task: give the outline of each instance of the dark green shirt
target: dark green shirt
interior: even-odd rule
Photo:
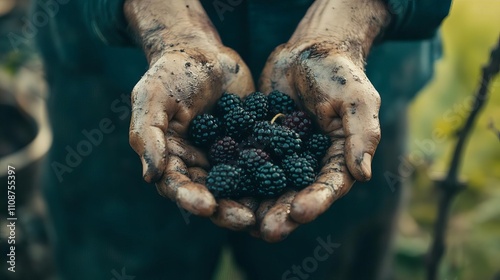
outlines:
[[[386,0],[391,16],[391,23],[388,29],[385,31],[384,38],[389,39],[423,39],[432,37],[435,33],[442,20],[447,16],[451,4],[451,0]],[[87,1],[79,1],[80,9],[87,24],[88,31],[95,37],[104,42],[111,45],[122,44],[130,44],[131,42],[126,30],[127,25],[123,13],[123,4],[124,0],[91,0]],[[210,5],[222,22],[227,13],[233,12],[246,4],[260,4],[261,8],[265,9],[269,6],[279,6],[281,12],[275,15],[286,15],[283,9],[287,9],[287,7],[302,7],[302,11],[314,1],[302,0],[287,1],[277,0],[255,0],[251,1],[237,0],[225,0],[205,1],[201,0],[208,12],[211,10]]]
[[[54,137],[54,144],[51,151],[52,162],[68,162],[68,147],[75,148],[87,136],[83,132],[99,127],[103,119],[109,119],[113,125],[113,129],[95,149],[103,153],[92,153],[92,157],[100,157],[89,165],[83,164],[71,172],[65,172],[62,177],[75,177],[75,180],[64,180],[63,184],[81,184],[83,191],[91,178],[82,179],[76,172],[89,173],[106,170],[115,163],[113,159],[122,158],[121,164],[131,164],[131,170],[140,170],[139,162],[128,143],[128,131],[130,112],[130,91],[147,69],[146,59],[141,49],[133,45],[123,13],[123,0],[96,0],[74,1],[63,0],[45,1],[38,0],[35,4],[33,19],[43,19],[44,14],[48,19],[49,23],[34,22],[34,33],[45,64],[50,93],[48,105]],[[434,35],[440,23],[447,14],[450,6],[450,0],[388,0],[392,20],[382,37],[381,43],[373,47],[367,62],[367,75],[382,97],[382,104],[380,117],[382,125],[398,117],[396,109],[405,106],[413,95],[429,81],[433,72],[433,63],[440,55],[440,46]],[[210,0],[201,2],[220,34],[224,44],[236,50],[248,64],[256,81],[268,56],[275,47],[287,41],[313,1],[309,0]],[[129,184],[125,177],[121,183],[116,178],[106,184]],[[391,41],[387,39],[416,39],[409,41]],[[54,172],[57,176],[51,178],[61,181],[60,173]]]

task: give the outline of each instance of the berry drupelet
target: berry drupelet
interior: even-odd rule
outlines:
[[[269,162],[268,162],[259,168],[258,168],[255,174],[256,175],[255,179],[258,186],[258,194],[262,196],[276,196],[284,192],[286,188],[286,178],[283,170],[279,167]]]
[[[307,140],[306,144],[306,148],[312,155],[316,157],[317,160],[321,160],[326,153],[328,149],[331,145],[331,141],[329,137],[325,135],[317,133],[315,134],[314,134]]]
[[[301,111],[295,111],[285,117],[283,121],[283,125],[291,129],[300,135],[301,138],[304,139],[308,137],[312,129],[312,121],[308,115],[305,112]]]
[[[245,110],[252,112],[256,116],[256,120],[265,120],[268,114],[268,105],[267,98],[263,93],[259,92],[255,92],[246,97],[246,98],[243,104]]]
[[[234,138],[239,140],[245,138],[253,127],[255,123],[255,115],[252,113],[247,111],[240,107],[232,110],[227,113],[224,117],[223,125],[225,125],[226,130],[226,134]]]
[[[213,144],[210,149],[209,155],[211,160],[213,164],[217,164],[226,163],[226,164],[233,163],[237,160],[239,150],[238,143],[231,137],[227,136],[221,139],[220,139]]]
[[[295,188],[302,189],[310,185],[314,182],[315,176],[315,172],[313,167],[309,161],[296,155],[285,157],[285,159],[282,162],[282,167],[285,173],[287,179],[290,186]]]
[[[215,109],[215,115],[222,118],[225,115],[231,111],[239,107],[243,109],[243,103],[240,97],[234,94],[225,92],[221,97],[216,104]]]
[[[241,179],[241,170],[237,167],[225,164],[220,164],[213,167],[208,174],[206,181],[206,185],[209,190],[215,195],[213,196],[220,198],[233,196],[236,192]]]
[[[285,156],[300,152],[302,148],[302,142],[298,134],[292,130],[286,127],[280,126],[273,126],[272,134],[270,142],[270,146],[273,152],[277,157],[281,159]]]
[[[190,125],[189,132],[190,137],[194,144],[201,147],[208,147],[215,141],[217,137],[219,137],[221,131],[219,122],[217,118],[212,115],[208,114],[204,114],[195,117],[192,121]]]
[[[273,90],[267,97],[268,102],[269,106],[269,113],[271,117],[272,117],[279,113],[287,114],[291,113],[296,110],[296,106],[294,100],[289,96],[277,90]]]

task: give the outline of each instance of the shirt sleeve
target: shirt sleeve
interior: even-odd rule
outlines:
[[[451,4],[451,0],[385,0],[389,9],[391,20],[389,25],[384,32],[381,37],[386,40],[415,40],[426,39],[434,36],[443,19],[448,15]],[[91,34],[100,41],[108,45],[118,45],[125,46],[134,44],[134,41],[127,29],[127,23],[123,11],[124,0],[88,0],[79,2],[83,5],[84,19]]]
[[[82,10],[84,14],[84,19],[89,31],[93,37],[107,45],[120,46],[130,46],[134,44],[134,41],[128,30],[128,25],[124,15],[123,9],[124,1],[126,0],[86,0],[80,2],[82,6]]]
[[[390,40],[417,40],[426,39],[434,36],[441,23],[448,14],[451,6],[451,0],[386,0],[391,17],[390,23],[383,35],[383,39]]]

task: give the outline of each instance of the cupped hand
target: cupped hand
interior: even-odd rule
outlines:
[[[204,185],[209,165],[205,154],[186,140],[189,124],[194,117],[210,110],[224,91],[247,94],[254,90],[254,84],[248,68],[238,55],[232,50],[219,44],[208,43],[208,41],[192,42],[184,44],[173,44],[156,53],[156,57],[152,57],[149,69],[135,87],[132,93],[132,113],[129,137],[131,145],[142,161],[144,180],[150,183],[155,183],[160,194],[173,200],[181,207],[194,214],[202,216],[212,216],[212,220],[218,225],[234,229],[242,229],[254,223],[255,217],[251,209],[235,201],[222,200],[217,203],[214,197]]]
[[[321,163],[322,167],[313,184],[298,192],[292,190],[277,199],[263,202],[257,212],[257,218],[260,223],[260,236],[267,241],[272,242],[280,241],[301,224],[310,222],[328,209],[333,202],[347,193],[356,180],[365,181],[371,179],[371,162],[380,138],[380,129],[378,115],[381,98],[364,73],[362,61],[358,61],[351,55],[338,49],[340,44],[317,39],[309,39],[288,43],[278,47],[270,56],[264,69],[260,82],[260,90],[264,92],[279,90],[292,96],[300,107],[309,113],[324,134],[330,136],[332,144]]]

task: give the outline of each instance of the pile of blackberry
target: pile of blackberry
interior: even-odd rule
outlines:
[[[195,117],[190,124],[189,132],[190,140],[197,146],[207,152],[212,166],[206,181],[207,188],[217,197],[224,198],[235,198],[252,196],[265,197],[274,197],[280,195],[287,189],[302,189],[313,183],[319,167],[318,163],[325,154],[331,143],[329,137],[320,133],[313,123],[310,117],[305,112],[298,110],[292,98],[279,91],[273,91],[267,96],[260,92],[254,92],[242,100],[236,95],[231,93],[224,93],[218,101],[212,114],[205,114]]]

